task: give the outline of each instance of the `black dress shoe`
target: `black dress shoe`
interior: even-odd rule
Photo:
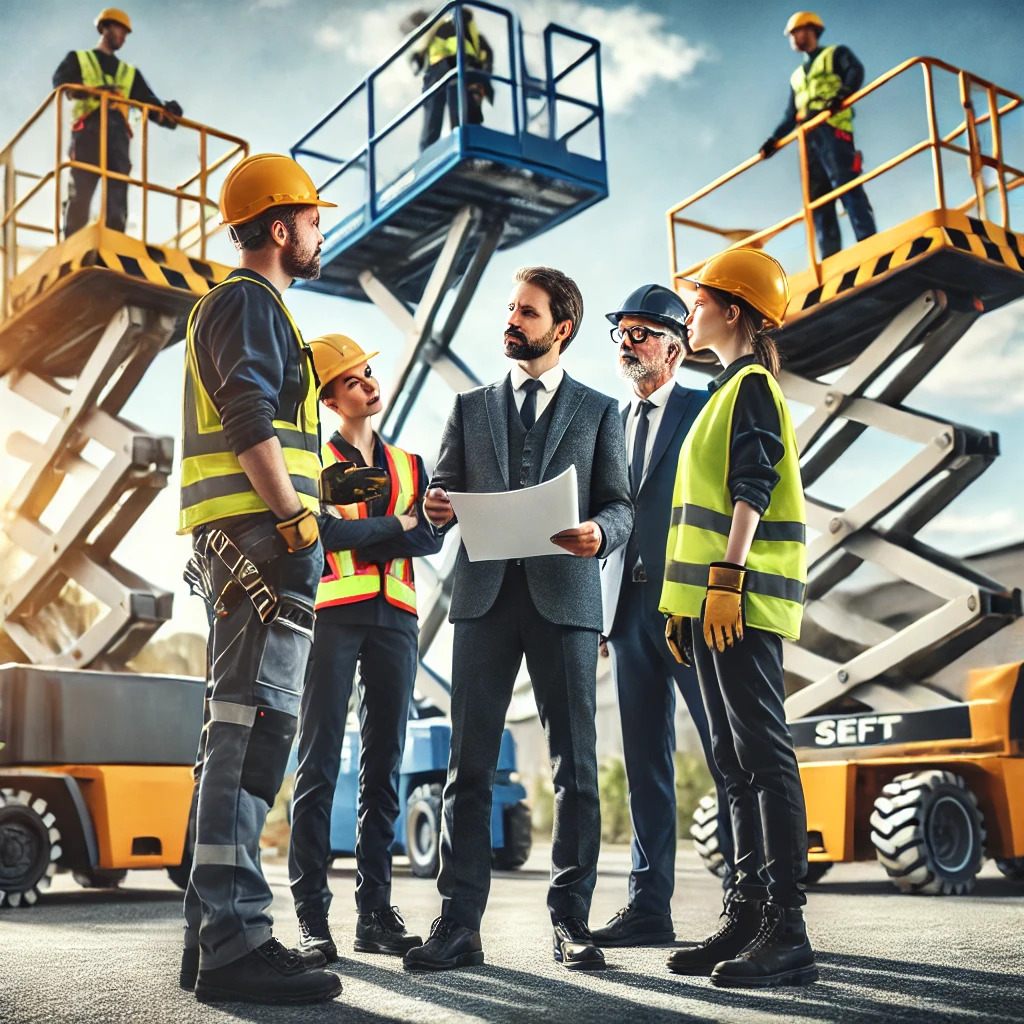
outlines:
[[[554,960],[570,970],[600,970],[606,967],[604,954],[595,944],[587,924],[579,918],[565,918],[554,922],[553,947]]]
[[[606,947],[649,946],[674,942],[675,935],[671,914],[649,914],[628,905],[617,912],[605,927],[592,931],[593,944]]]
[[[409,970],[430,970],[437,971],[484,964],[484,956],[479,933],[456,923],[453,919],[442,916],[433,921],[429,938],[425,943],[406,952],[403,961],[404,967]]]
[[[324,962],[332,962],[338,959],[337,947],[331,934],[326,915],[319,913],[308,913],[299,916],[298,920],[300,932],[299,950],[306,952],[320,951],[324,958]]]
[[[225,1002],[241,1002],[265,1004],[302,1004],[320,1002],[335,998],[342,990],[341,979],[334,973],[319,969],[307,970],[299,956],[285,948],[278,940],[272,938],[241,958],[220,968],[199,971],[195,989],[196,1000],[204,1003]]]
[[[358,915],[355,934],[354,949],[358,952],[383,953],[404,955],[408,951],[423,944],[420,936],[407,934],[404,920],[396,907],[388,907],[367,913]]]
[[[199,970],[200,952],[198,948],[183,948],[179,978],[179,984],[182,989],[192,991],[195,987]],[[315,950],[292,949],[287,951],[298,956],[307,971],[323,966],[327,962],[322,952]]]

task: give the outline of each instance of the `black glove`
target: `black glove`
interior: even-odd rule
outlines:
[[[177,117],[183,116],[183,109],[179,103],[173,99],[163,104],[164,110],[168,113]]]
[[[163,113],[159,119],[160,125],[170,130],[175,130],[177,127],[177,118],[183,116],[183,109],[179,103],[173,99],[163,104]]]
[[[774,136],[770,136],[760,147],[759,152],[763,159],[768,159],[773,156],[777,148],[777,141]]]

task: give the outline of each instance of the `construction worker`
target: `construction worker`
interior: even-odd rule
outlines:
[[[149,114],[150,120],[172,130],[183,113],[181,105],[173,100],[163,103],[152,91],[140,71],[116,57],[132,28],[131,20],[124,10],[106,7],[96,17],[95,26],[101,35],[94,49],[69,52],[53,74],[53,86],[79,84],[161,108]],[[69,157],[74,161],[101,166],[102,101],[96,95],[82,93],[74,101]],[[129,106],[110,101],[107,108],[106,170],[126,175],[131,172]],[[72,167],[64,214],[64,236],[68,237],[89,222],[90,206],[99,178],[94,172]],[[127,183],[115,178],[107,178],[106,226],[124,232],[127,218]]]
[[[708,398],[706,391],[684,388],[674,378],[685,350],[687,307],[675,292],[654,283],[633,290],[617,311],[607,314],[616,347],[620,373],[632,385],[633,397],[622,414],[635,519],[627,544],[612,554],[602,567],[604,627],[618,698],[633,836],[627,904],[604,927],[593,931],[594,941],[602,946],[637,946],[673,942],[675,935],[670,906],[675,882],[676,820],[674,719],[677,689],[685,701],[719,791],[719,843],[727,863],[731,858],[731,825],[725,793],[713,761],[707,718],[694,669],[672,660],[664,642],[664,616],[658,611],[676,468],[681,443]]]
[[[814,982],[818,975],[802,916],[807,846],[806,817],[799,772],[784,712],[782,640],[799,638],[806,574],[804,501],[796,440],[786,403],[778,384],[779,354],[767,330],[781,325],[789,297],[788,281],[780,265],[763,251],[740,248],[712,257],[700,271],[688,321],[692,351],[714,353],[724,369],[709,386],[711,395],[681,448],[660,609],[667,615],[666,640],[676,659],[695,663],[710,725],[714,758],[725,781],[735,840],[733,887],[726,897],[721,928],[695,947],[676,951],[667,962],[672,972],[708,976],[718,986],[751,987]]]
[[[353,681],[358,663],[360,736],[355,951],[400,954],[422,943],[421,937],[408,934],[398,908],[391,905],[392,846],[399,809],[397,783],[418,662],[418,621],[412,558],[436,553],[443,542],[417,511],[428,480],[421,457],[384,442],[373,430],[372,417],[381,412],[381,393],[368,361],[378,353],[365,351],[349,337],[332,333],[310,343],[324,405],[342,418],[340,426],[323,447],[323,466],[347,470],[375,466],[379,474],[379,490],[356,489],[334,508],[340,517],[324,516],[320,522],[327,563],[316,596],[316,635],[302,698],[288,870],[304,949],[321,950],[330,962],[338,957],[327,919],[332,897],[326,877],[331,855],[330,820]]]
[[[820,37],[826,26],[815,12],[801,11],[792,15],[784,29],[792,48],[807,57],[791,75],[789,100],[785,115],[759,150],[763,158],[768,159],[774,154],[779,141],[797,125],[826,110],[832,111],[832,116],[807,136],[809,197],[816,199],[856,178],[863,171],[861,154],[855,148],[853,137],[854,109],[843,107],[843,101],[862,87],[865,69],[848,47],[840,45],[820,47]],[[866,238],[877,232],[873,212],[862,185],[844,193],[841,198],[857,240]],[[824,259],[838,252],[842,246],[835,201],[815,209],[813,214],[820,257]]]
[[[464,124],[483,124],[483,100],[488,99],[493,103],[493,90],[490,79],[493,63],[493,51],[485,36],[480,32],[471,9],[464,6],[461,10],[461,35],[463,48],[466,90],[464,94],[465,113]],[[440,18],[421,38],[408,54],[413,70],[424,75],[423,92],[427,92],[457,67],[458,44],[455,11]],[[454,74],[446,87],[438,89],[423,101],[424,121],[420,139],[420,151],[424,150],[440,137],[444,109],[447,101],[451,128],[459,126],[459,107],[457,83]],[[419,9],[402,21],[402,32],[408,33],[427,20],[427,13]]]
[[[342,989],[334,973],[309,968],[324,964],[324,956],[288,951],[272,936],[271,891],[261,870],[259,837],[283,778],[293,739],[314,621],[314,599],[324,560],[318,530],[320,458],[316,375],[308,349],[281,296],[295,279],[319,277],[319,207],[334,205],[320,199],[307,173],[287,156],[265,154],[246,157],[227,175],[220,197],[221,215],[240,254],[240,266],[195,305],[187,322],[180,533],[192,533],[194,552],[187,578],[200,580],[213,613],[209,650],[211,678],[197,767],[198,798],[193,866],[186,894],[181,984],[204,1002],[231,1000],[265,1003],[311,1002],[335,997]]]

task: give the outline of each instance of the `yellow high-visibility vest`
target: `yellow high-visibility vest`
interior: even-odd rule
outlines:
[[[126,99],[130,97],[137,69],[123,61],[119,62],[114,77],[105,73],[94,50],[80,50],[75,53],[79,62],[82,84],[87,87],[93,88],[112,87],[120,95]],[[101,106],[100,97],[89,95],[76,100],[73,105],[72,111],[75,121],[83,119]],[[127,122],[130,108],[126,104],[110,103],[110,111],[119,113]]]
[[[744,614],[746,624],[795,640],[799,638],[806,579],[806,544],[805,507],[796,439],[786,402],[774,377],[758,363],[742,368],[713,394],[693,424],[680,451],[666,553],[666,569],[659,609],[667,614],[699,618],[705,597],[710,562],[723,562],[733,515],[733,504],[728,482],[733,413],[741,382],[750,374],[764,375],[777,408],[785,454],[775,468],[780,477],[755,534],[746,563]]]
[[[451,36],[440,37],[436,30],[430,40],[427,50],[427,64],[433,65],[444,59],[452,59],[456,58],[458,47],[458,36],[454,29],[454,22],[450,17],[446,22],[441,22],[438,28],[446,24],[450,24],[453,30]],[[463,17],[463,27],[465,34],[464,49],[467,56],[476,60],[481,61],[481,47],[479,33],[474,19],[468,19]]]
[[[197,526],[227,517],[269,511],[268,506],[254,489],[234,452],[226,441],[219,413],[201,378],[196,355],[194,332],[197,312],[219,289],[255,285],[266,289],[282,309],[292,329],[300,354],[306,394],[295,412],[296,420],[274,419],[273,425],[281,446],[286,466],[302,506],[319,513],[320,448],[317,392],[318,384],[309,349],[285,305],[270,286],[251,277],[234,276],[216,286],[193,307],[187,322],[179,533],[189,533]]]
[[[793,71],[790,82],[793,91],[797,120],[802,122],[822,110],[837,97],[842,87],[842,80],[834,70],[835,46],[828,46],[819,51],[805,73],[803,64]],[[853,108],[847,108],[830,117],[827,122],[835,128],[852,133],[854,113]]]
[[[383,588],[385,599],[391,604],[415,615],[417,610],[415,583],[411,558],[396,558],[386,563],[382,569],[378,564],[358,562],[352,550],[325,551],[325,567],[316,595],[316,609],[373,599]],[[417,463],[413,455],[392,445],[383,444],[391,487],[386,515],[405,514],[417,501],[419,485]],[[343,519],[368,519],[368,503],[361,502],[334,506]],[[322,456],[324,467],[348,460],[333,443],[329,442],[323,448]]]

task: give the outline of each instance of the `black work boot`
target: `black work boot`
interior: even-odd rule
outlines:
[[[648,946],[674,942],[675,937],[674,925],[670,914],[650,914],[629,905],[617,912],[605,926],[592,932],[592,940],[597,946],[608,947]]]
[[[667,964],[670,972],[692,976],[709,976],[719,962],[733,959],[757,937],[763,918],[762,908],[764,904],[758,901],[745,901],[727,898],[721,916],[722,922],[717,931],[694,947],[676,950],[668,959]]]
[[[404,920],[396,907],[388,907],[358,915],[353,949],[358,952],[383,953],[403,955],[409,950],[423,944],[420,936],[407,934]]]
[[[769,987],[783,985],[806,985],[818,980],[819,974],[812,948],[807,936],[801,907],[781,907],[770,902],[765,904],[762,926],[753,942],[740,955],[717,965],[711,975],[712,984],[722,987]]]
[[[319,1002],[334,998],[342,992],[341,979],[334,973],[319,969],[307,970],[299,956],[285,948],[278,940],[272,938],[241,958],[220,968],[199,971],[195,989],[196,1000],[204,1003],[225,1002],[241,1002],[267,1004],[302,1004]]]
[[[326,962],[332,962],[338,959],[337,948],[330,931],[327,917],[324,913],[311,912],[299,915],[298,921],[300,932],[299,950],[303,952],[319,951],[324,956]]]
[[[198,948],[183,948],[179,978],[179,984],[182,989],[192,991],[195,987],[199,969],[200,952]],[[309,970],[324,966],[327,962],[322,952],[314,950],[290,949],[289,952],[299,957],[305,969]]]
[[[605,970],[606,964],[603,952],[595,943],[586,922],[576,918],[564,918],[553,922],[553,959],[569,970]]]
[[[452,918],[441,916],[434,920],[429,937],[425,943],[407,951],[403,959],[403,965],[408,970],[429,970],[436,971],[484,964],[484,957],[479,932],[460,925]]]

